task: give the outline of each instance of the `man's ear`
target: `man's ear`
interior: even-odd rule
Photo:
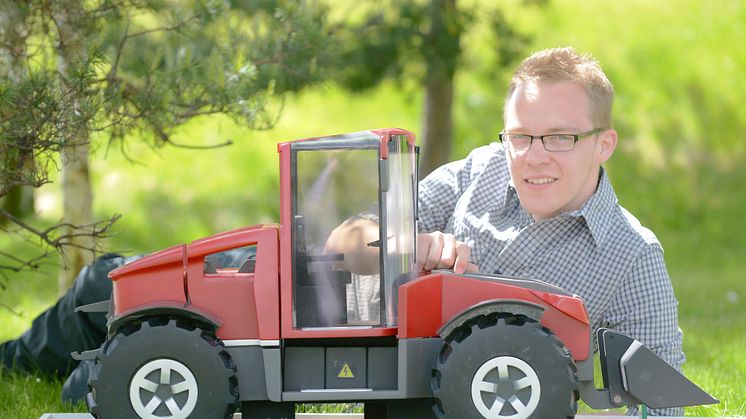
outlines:
[[[598,140],[598,160],[599,164],[605,163],[612,155],[616,147],[618,137],[617,133],[613,128],[608,130],[604,131],[600,134],[600,138]]]

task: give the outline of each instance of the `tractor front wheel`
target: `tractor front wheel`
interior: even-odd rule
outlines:
[[[534,418],[573,418],[577,410],[578,387],[575,365],[569,353],[557,338],[533,319],[504,313],[495,313],[490,315],[480,315],[466,322],[446,338],[438,359],[432,382],[433,391],[437,401],[435,409],[438,416],[444,418],[523,419]]]
[[[107,419],[127,417],[149,419],[230,418],[237,405],[238,391],[235,365],[223,346],[212,333],[188,321],[164,318],[154,318],[126,325],[104,344],[89,379],[90,391],[87,398],[90,411],[95,417]]]

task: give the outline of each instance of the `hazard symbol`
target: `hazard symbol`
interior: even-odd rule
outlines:
[[[347,363],[344,363],[338,375],[337,374],[337,378],[354,378],[354,375],[351,369]]]

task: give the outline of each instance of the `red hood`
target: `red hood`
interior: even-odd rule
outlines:
[[[109,273],[109,277],[115,281],[125,275],[131,274],[131,273],[167,264],[183,261],[186,250],[186,245],[181,244],[151,254],[136,260],[118,268],[113,270]]]

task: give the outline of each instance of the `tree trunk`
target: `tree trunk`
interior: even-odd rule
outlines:
[[[422,178],[449,160],[453,134],[452,105],[454,88],[452,75],[442,74],[433,74],[426,80],[423,113],[423,131],[422,140],[423,150],[419,173],[420,178]]]
[[[61,152],[63,206],[64,210],[63,221],[64,226],[61,235],[73,235],[61,250],[61,261],[58,279],[58,290],[61,296],[70,288],[76,275],[81,268],[92,261],[94,256],[95,240],[92,236],[93,215],[92,206],[93,196],[89,173],[89,132],[86,126],[81,126],[76,136]],[[84,41],[86,34],[85,27],[82,23],[85,17],[82,7],[77,1],[61,2],[53,13],[59,35],[58,54],[58,70],[63,77],[68,76],[72,66],[84,58],[87,51]],[[73,102],[71,106],[78,107],[78,103]]]
[[[61,262],[58,278],[58,290],[61,296],[70,288],[76,275],[82,267],[92,262],[94,256],[93,251],[95,244],[90,225],[93,223],[92,204],[92,191],[89,174],[89,149],[87,143],[64,149],[62,155],[62,184],[64,212],[63,219],[64,225],[61,235],[85,233],[69,239],[70,245],[64,246],[61,253]]]
[[[422,137],[423,153],[419,173],[421,178],[449,160],[453,136],[453,128],[452,109],[454,89],[454,75],[460,53],[460,35],[463,30],[460,14],[456,8],[456,0],[432,0],[431,7],[431,25],[423,46],[423,53],[426,62],[425,93],[423,112],[423,130]]]
[[[0,206],[9,213],[19,218],[25,218],[32,214],[34,210],[34,196],[32,187],[25,185],[20,185],[10,188],[5,196],[0,199]],[[0,226],[4,224],[7,220],[3,218],[0,218]]]

